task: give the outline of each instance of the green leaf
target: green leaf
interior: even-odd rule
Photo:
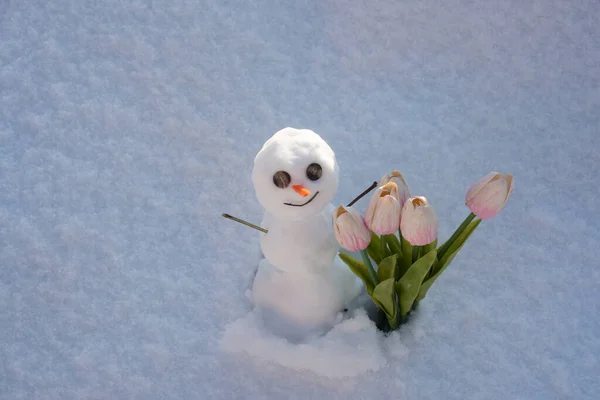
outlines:
[[[397,262],[397,256],[398,255],[394,254],[388,257],[387,257],[380,262],[378,266],[378,276],[380,281],[384,281],[391,278],[395,278],[396,274]]]
[[[383,281],[377,285],[373,291],[372,296],[373,301],[385,312],[389,320],[395,320],[397,311],[397,302],[395,290],[395,282],[393,278],[390,278],[384,281]]]
[[[366,249],[366,250],[368,254],[373,260],[377,264],[379,264],[383,258],[381,252],[381,239],[377,234],[373,233],[372,232],[372,236],[371,241]]]
[[[400,255],[402,254],[401,243],[397,236],[395,234],[391,234],[389,235],[385,235],[384,238],[385,239],[388,246],[393,253]]]
[[[423,280],[436,260],[437,255],[437,251],[434,249],[413,263],[401,279],[396,283],[395,288],[399,296],[400,314],[401,318],[408,314],[412,307],[420,292],[420,288]]]
[[[435,281],[441,274],[445,268],[446,267],[444,267],[432,276],[431,277],[426,279],[421,285],[417,299],[417,303],[425,298],[428,291]],[[449,264],[457,253],[458,252],[456,252],[451,255],[450,256],[447,260],[446,266],[449,265]]]
[[[350,268],[352,272],[364,282],[368,294],[371,295],[375,285],[371,280],[367,268],[364,263],[345,253],[340,252],[339,255],[340,259]]]
[[[459,235],[466,229],[476,216],[472,211],[465,219],[461,224],[455,231],[449,239],[438,248],[438,259],[441,259],[445,254],[451,244],[455,242]]]
[[[363,262],[367,270],[368,275],[373,286],[375,286],[380,282],[376,272],[375,271],[373,267],[373,265],[370,258],[365,250],[361,250],[360,252],[362,259],[363,257]]]
[[[432,270],[432,276],[426,279],[421,286],[418,298],[419,301],[426,297],[427,292],[434,282],[452,261],[458,252],[482,220],[478,219],[469,224],[456,239],[453,243],[448,246],[446,251],[442,258],[436,262]]]
[[[412,264],[412,259],[413,247],[403,236],[401,239],[402,252],[402,256],[399,261],[398,277],[401,278],[406,272]]]
[[[451,243],[447,250],[445,254],[441,257],[439,267],[434,270],[434,273],[437,273],[439,269],[445,268],[449,264],[448,260],[463,246],[466,241],[481,222],[481,219],[477,219],[469,224],[453,243]]]

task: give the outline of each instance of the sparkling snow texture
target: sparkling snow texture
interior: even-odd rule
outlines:
[[[2,0],[0,8],[0,399],[380,399],[595,400],[600,392],[600,270],[598,261],[600,178],[600,8],[597,1],[533,0],[480,1],[454,0],[199,1],[187,0]],[[251,176],[254,158],[268,136],[284,126],[307,127],[322,135],[334,150],[340,167],[339,190],[331,203],[345,204],[392,168],[403,172],[414,195],[425,195],[439,215],[441,239],[447,238],[469,212],[463,204],[467,187],[490,171],[515,174],[514,194],[499,216],[482,224],[430,292],[409,324],[387,339],[375,334],[359,315],[306,344],[308,356],[256,324],[247,292],[260,261],[258,233],[221,217],[223,211],[259,224],[264,210],[255,198]],[[223,341],[251,352],[253,356],[222,351]],[[368,200],[356,204],[363,213]]]

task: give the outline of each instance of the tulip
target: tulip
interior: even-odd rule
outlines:
[[[402,209],[400,229],[403,237],[413,246],[423,246],[433,242],[437,239],[438,229],[438,218],[434,208],[430,206],[426,198],[419,196],[408,198]]]
[[[509,174],[502,175],[496,172],[492,172],[487,175],[476,182],[470,187],[466,194],[466,204],[473,214],[483,219],[489,219],[497,215],[504,207],[512,192],[513,186],[513,176]]]
[[[373,195],[366,210],[365,218],[368,228],[375,233],[379,235],[387,235],[395,233],[398,229],[400,221],[400,215],[401,207],[398,198],[398,186],[393,182],[389,182],[378,188]]]
[[[407,199],[412,196],[410,194],[410,189],[408,185],[405,180],[404,176],[397,170],[394,170],[390,173],[384,175],[380,181],[380,186],[382,186],[389,182],[392,182],[396,184],[398,189],[398,198],[401,208]]]
[[[339,244],[345,249],[352,252],[363,250],[369,245],[371,238],[371,233],[367,227],[361,214],[353,208],[340,205],[335,211],[333,220],[335,236]]]

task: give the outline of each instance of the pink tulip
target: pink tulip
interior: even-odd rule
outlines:
[[[361,214],[353,208],[340,205],[335,211],[333,220],[335,236],[339,244],[345,249],[353,252],[363,250],[368,246],[371,240],[371,233],[367,227]]]
[[[513,176],[509,174],[502,175],[496,172],[491,172],[473,184],[466,193],[466,204],[473,213],[482,219],[488,219],[497,215],[504,207],[512,192],[513,186]]]
[[[393,182],[389,182],[378,188],[373,195],[369,203],[365,216],[366,223],[370,230],[379,235],[386,235],[395,233],[399,229],[401,207],[398,198],[398,186]]]
[[[398,198],[401,208],[407,199],[412,196],[410,194],[410,189],[408,185],[405,180],[404,176],[398,170],[394,170],[390,173],[384,175],[380,181],[379,185],[382,186],[389,182],[392,182],[396,184],[398,189]]]
[[[438,233],[438,218],[434,208],[430,206],[426,198],[419,196],[409,198],[405,203],[402,209],[400,229],[403,237],[414,246],[424,246],[436,240]]]

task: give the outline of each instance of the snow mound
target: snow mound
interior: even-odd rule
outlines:
[[[365,311],[361,309],[357,310],[347,319],[334,326],[332,330],[323,335],[310,337],[299,343],[293,343],[286,339],[275,335],[265,327],[261,313],[257,308],[250,313],[228,325],[221,340],[221,348],[225,351],[232,353],[243,353],[296,370],[308,370],[327,378],[340,378],[353,377],[370,371],[374,372],[385,366],[387,362],[382,349],[382,335],[368,317]]]

